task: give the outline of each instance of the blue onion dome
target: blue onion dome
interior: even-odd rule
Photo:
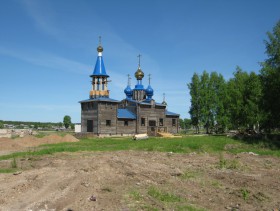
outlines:
[[[147,89],[144,91],[146,91],[146,95],[151,98],[153,96],[154,92],[153,88],[149,85],[148,85]]]
[[[125,92],[126,96],[130,98],[131,96],[132,98],[133,92],[133,91],[129,85],[124,89],[124,94]]]

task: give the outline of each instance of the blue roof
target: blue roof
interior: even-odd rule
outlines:
[[[165,114],[168,116],[181,116],[179,114],[171,112],[166,110]]]
[[[116,100],[106,97],[99,97],[97,98],[93,98],[81,101],[79,101],[79,103],[88,102],[100,101],[107,102],[113,102],[118,103],[121,101]]]
[[[126,119],[136,119],[136,115],[127,109],[118,109],[117,117],[119,118]]]
[[[102,56],[99,55],[97,58],[96,65],[95,63],[95,68],[93,72],[92,76],[102,76],[109,77],[109,75],[107,75],[105,68],[105,67]]]

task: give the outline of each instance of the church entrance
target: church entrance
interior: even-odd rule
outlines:
[[[149,120],[149,126],[151,127],[152,125],[152,127],[156,126],[156,121],[154,120]]]
[[[87,120],[87,132],[93,132],[93,120]]]
[[[149,124],[147,128],[147,132],[149,136],[156,136],[157,127],[156,126],[156,121],[154,120],[149,120]]]

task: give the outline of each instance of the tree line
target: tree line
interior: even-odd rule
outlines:
[[[4,124],[13,125],[17,128],[21,128],[21,125],[24,125],[29,127],[30,128],[38,129],[39,128],[46,129],[50,129],[53,127],[63,127],[63,126],[67,129],[69,128],[74,129],[74,125],[71,121],[71,117],[69,115],[65,115],[63,119],[63,122],[56,122],[58,123],[52,122],[38,122],[20,121],[12,121],[0,120],[0,129],[4,128]]]
[[[200,75],[195,72],[191,80],[188,86],[191,98],[191,106],[189,111],[191,119],[191,124],[195,127],[198,133],[201,126],[205,127],[207,134],[213,131],[218,132],[223,132],[230,129],[239,130],[253,129],[257,131],[260,129],[270,132],[280,128],[280,22],[279,20],[271,32],[267,32],[268,40],[265,41],[266,53],[268,58],[263,62],[261,62],[261,68],[258,73],[254,72],[247,72],[243,70],[238,66],[233,74],[233,77],[226,81],[222,75],[216,72],[209,73],[205,71]]]

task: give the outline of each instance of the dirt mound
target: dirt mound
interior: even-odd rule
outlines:
[[[49,135],[42,138],[37,138],[33,136],[29,135],[22,138],[13,139],[7,138],[0,138],[0,151],[14,151],[23,150],[26,148],[31,147],[35,147],[44,144],[51,144],[65,142],[75,142],[79,141],[78,139],[73,136],[68,134],[63,137],[55,134],[51,134],[53,135]]]
[[[160,137],[171,138],[179,138],[183,136],[174,136],[173,134],[164,132],[158,132],[158,134]]]
[[[0,138],[0,151],[13,150],[19,150],[21,147],[15,140],[8,138]]]

